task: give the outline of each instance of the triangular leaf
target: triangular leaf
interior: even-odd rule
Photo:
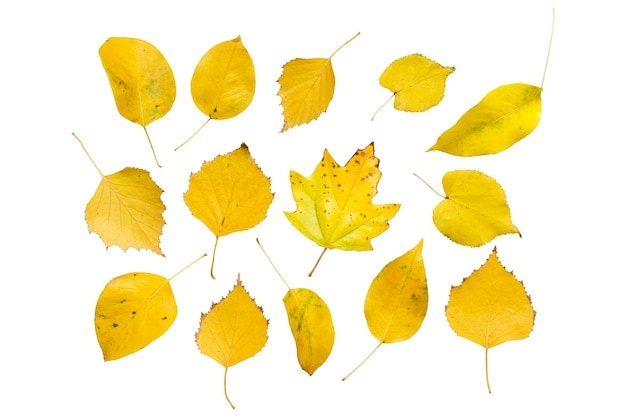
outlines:
[[[138,351],[157,339],[169,329],[177,316],[177,308],[174,296],[169,281],[162,276],[143,272],[135,272],[126,274],[113,279],[105,287],[98,299],[95,312],[95,324],[96,334],[104,356],[105,361],[118,359]]]
[[[442,134],[437,141],[429,150],[437,150],[459,156],[474,156],[498,153],[508,148],[531,133],[539,123],[541,111],[541,96],[542,88],[526,84],[516,83],[501,86],[488,93],[479,103],[464,114],[455,125]]]
[[[330,311],[323,299],[313,291],[305,288],[296,288],[288,291],[283,299],[290,327],[296,344],[298,361],[303,370],[312,375],[326,360],[330,354],[334,343],[335,333]]]
[[[217,304],[213,304],[209,312],[201,315],[200,326],[196,334],[196,342],[201,352],[218,362],[225,368],[224,381],[225,394],[229,403],[234,407],[226,392],[226,373],[228,368],[257,354],[265,346],[267,339],[268,320],[264,317],[262,308],[258,306],[245,289],[239,277],[232,291]]]
[[[527,338],[534,327],[535,312],[532,307],[530,298],[526,293],[524,286],[511,272],[506,271],[497,257],[495,246],[493,251],[484,265],[475,271],[458,286],[451,288],[449,302],[445,309],[447,320],[456,334],[484,347],[486,351],[485,358],[487,362],[487,352],[490,348],[509,341]],[[487,384],[490,392],[489,380],[487,374]]]

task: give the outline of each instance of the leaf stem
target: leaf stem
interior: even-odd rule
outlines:
[[[419,179],[434,192],[443,199],[444,199],[448,198],[444,196],[437,191],[431,186],[426,181],[416,174],[414,173],[415,176]]]
[[[394,93],[377,109],[371,118],[371,121],[373,121],[378,112],[392,99],[395,97],[395,93]]]
[[[291,288],[288,284],[284,278],[275,265],[272,261],[267,253],[261,244],[259,239],[257,237],[256,239],[257,243],[276,272],[283,282],[291,292],[292,290]]]
[[[380,342],[368,356],[360,363],[359,364],[356,368],[352,370],[349,374],[342,378],[342,381],[344,381],[350,376],[364,364],[376,351],[382,344],[384,342]]]
[[[145,132],[151,149],[156,163],[159,168],[161,168],[161,166],[158,161],[154,148],[147,130],[146,126],[142,126]]]
[[[198,132],[212,119],[209,117],[206,122],[203,123],[190,137],[177,147],[176,146],[175,151],[179,150],[179,149],[187,143],[194,137],[195,137]]]
[[[485,348],[485,365],[486,377],[486,381],[489,394],[490,392],[491,394],[491,389],[489,381],[488,366],[488,348]]]
[[[73,132],[72,134],[77,140],[88,157],[91,162],[98,172],[102,177],[105,177],[98,167],[95,162],[90,155],[87,150],[83,143],[75,133]]]
[[[328,59],[331,60],[334,55],[345,46],[353,40],[358,36],[360,35],[360,32],[359,32],[351,38],[338,48],[334,51]]]
[[[317,260],[314,266],[310,272],[309,272],[308,276],[311,277],[318,265],[323,255],[324,255],[328,248],[326,247],[325,247],[320,255]]]
[[[226,383],[227,377],[227,373],[228,367],[225,367],[224,378],[224,392],[226,399],[232,408],[233,409],[235,409],[235,405],[233,404],[229,398],[227,391],[227,387]]]
[[[554,31],[555,21],[555,10],[556,9],[552,8],[552,22],[551,31],[546,61],[542,78],[541,85],[540,87],[543,89],[544,82],[547,70],[551,49]]]
[[[210,272],[211,277],[215,280],[216,278],[214,275],[213,271],[214,267],[216,252],[219,236],[216,236],[215,244],[214,247],[213,251],[211,267]]]
[[[206,252],[205,254],[204,254],[200,256],[189,264],[177,272],[168,279],[168,281],[170,281],[177,276],[202,259],[203,258],[207,256]]]

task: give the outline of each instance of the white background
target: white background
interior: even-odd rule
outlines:
[[[624,415],[624,282],[623,255],[624,119],[623,18],[613,2],[500,2],[228,2],[147,1],[61,2],[11,2],[1,5],[0,19],[2,124],[0,229],[1,269],[0,415],[10,416],[60,414],[69,416],[206,415],[430,415]],[[191,216],[182,199],[190,175],[205,161],[235,149],[244,141],[270,181],[276,196],[265,221],[255,228],[220,239],[214,281],[209,276],[210,260],[203,260],[171,282],[179,307],[178,319],[164,336],[136,354],[105,364],[96,339],[93,322],[96,299],[108,280],[131,271],[153,272],[168,277],[213,247],[214,237],[202,223]],[[373,240],[374,252],[328,251],[312,279],[306,276],[321,250],[291,226],[281,212],[295,210],[288,179],[290,168],[310,176],[326,147],[340,164],[373,141],[383,175],[374,202],[402,204],[388,231]],[[495,245],[502,263],[524,282],[538,316],[531,337],[490,350],[491,395],[486,392],[483,348],[455,335],[443,315],[450,288],[484,263]],[[101,179],[71,133],[76,131],[103,172],[109,175],[129,165],[146,169],[165,191],[164,258],[144,250],[106,249],[99,237],[87,231],[83,210]],[[469,158],[425,151],[457,118],[497,85],[518,82],[540,85],[549,38],[552,6],[556,6],[556,23],[552,53],[544,87],[542,120],[533,134],[499,155]],[[156,167],[142,129],[118,115],[98,53],[99,46],[110,36],[140,37],[158,47],[173,68],[179,93],[170,114],[148,126],[163,168]],[[507,193],[513,220],[524,236],[505,235],[480,248],[459,247],[440,234],[432,224],[431,212],[440,199],[412,175],[417,173],[441,191],[440,179],[447,170],[472,168],[496,178]],[[377,343],[368,331],[363,313],[364,294],[381,267],[422,240],[430,294],[428,313],[419,333],[405,342],[384,346],[346,382],[340,381]],[[229,394],[238,409],[231,411],[222,393],[223,367],[198,351],[194,339],[200,316],[231,289],[238,275],[270,320],[268,344],[258,355],[229,369]],[[206,120],[192,102],[188,85],[197,61],[211,46],[240,35],[255,62],[257,87],[252,105],[235,119],[210,122],[198,136],[178,152],[172,150]],[[282,301],[286,289],[254,241],[258,237],[292,287],[310,287],[324,298],[333,312],[337,340],[329,360],[311,377],[299,368]],[[326,57],[358,31],[362,34],[332,59],[337,82],[330,108],[317,121],[283,132],[277,82],[283,64],[294,58]],[[444,101],[425,113],[401,113],[388,104],[372,123],[369,118],[390,93],[378,85],[378,76],[393,60],[417,52],[456,70],[448,79]]]

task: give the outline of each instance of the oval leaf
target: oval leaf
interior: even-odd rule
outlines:
[[[287,292],[283,299],[289,323],[296,345],[298,361],[303,370],[312,375],[326,360],[330,354],[334,343],[335,333],[330,311],[324,300],[311,290],[304,288],[296,288]]]
[[[151,178],[149,173],[143,169],[133,168],[126,168],[111,175],[103,176],[98,188],[86,206],[85,215],[89,231],[98,234],[104,242],[107,248],[114,245],[118,246],[124,250],[131,248],[151,250],[159,255],[163,255],[160,246],[160,238],[165,222],[163,216],[165,207],[161,199],[163,191]]]
[[[169,329],[177,316],[177,307],[171,287],[167,279],[158,275],[142,272],[135,272],[126,274],[113,279],[105,287],[98,299],[95,312],[95,330],[105,361],[118,359],[138,351],[157,339]]]
[[[496,180],[481,172],[472,170],[458,170],[448,172],[444,175],[442,182],[446,198],[437,205],[433,211],[433,221],[440,232],[453,241],[463,245],[475,247],[480,246],[503,234],[516,233],[522,236],[516,226],[512,223],[510,211],[504,191]]]
[[[231,118],[243,112],[250,104],[254,96],[256,84],[254,64],[239,35],[237,38],[215,45],[202,57],[195,69],[191,82],[191,92],[194,102],[199,109],[210,118],[221,120]]]
[[[442,134],[437,141],[428,151],[437,150],[459,156],[474,156],[498,153],[508,148],[531,133],[539,123],[541,111],[541,96],[542,88],[526,84],[518,83],[500,86],[489,93],[475,106],[464,114],[455,125]]]

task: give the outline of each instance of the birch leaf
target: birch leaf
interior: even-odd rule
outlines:
[[[267,211],[273,199],[273,194],[270,189],[270,179],[266,177],[252,158],[247,145],[243,143],[238,149],[227,154],[216,157],[214,160],[204,163],[199,171],[190,176],[188,189],[184,195],[184,200],[193,215],[205,224],[216,236],[215,249],[219,238],[234,232],[250,229],[258,224],[266,217]],[[213,263],[210,270],[213,277]],[[213,260],[216,258],[214,248]]]
[[[177,315],[177,305],[169,281],[162,276],[143,272],[135,272],[116,277],[107,284],[98,299],[95,312],[95,326],[97,338],[103,353],[105,361],[118,359],[136,352],[145,347],[165,333],[173,323]]]
[[[335,337],[335,333],[330,310],[322,298],[313,291],[305,288],[295,288],[288,291],[283,299],[289,323],[296,345],[298,361],[303,370],[312,375],[327,359],[331,353]]]
[[[447,320],[456,334],[480,345],[485,348],[485,360],[487,387],[491,393],[488,372],[488,352],[490,348],[512,340],[519,340],[528,337],[534,326],[535,312],[532,307],[530,298],[527,294],[522,283],[516,279],[514,275],[506,270],[497,257],[496,247],[493,251],[484,265],[475,271],[458,286],[451,288],[449,302],[445,309]]]
[[[229,367],[250,358],[262,350],[268,340],[267,331],[269,322],[264,316],[262,308],[258,306],[245,289],[239,276],[233,290],[217,304],[213,304],[209,312],[201,315],[200,325],[195,337],[199,350],[216,361],[224,367],[224,390],[226,398],[230,405],[235,408],[228,396],[226,389],[226,375]]]
[[[329,58],[311,58],[307,59],[297,58],[286,63],[283,67],[283,71],[278,81],[280,87],[278,94],[281,98],[281,105],[283,109],[284,123],[281,133],[297,125],[308,123],[318,118],[327,108],[334,95],[335,83],[335,78],[331,60],[334,55],[344,46],[355,38],[357,34],[334,52]]]
[[[423,112],[438,104],[443,99],[446,79],[456,69],[452,67],[445,67],[419,54],[413,54],[401,58],[393,62],[384,70],[379,79],[380,85],[393,93],[394,109],[410,112]]]
[[[296,211],[292,213],[284,213],[293,226],[311,240],[326,249],[356,250],[356,251],[373,250],[371,240],[389,228],[388,222],[400,208],[400,204],[388,204],[380,205],[372,204],[372,198],[377,194],[377,185],[382,175],[378,168],[379,160],[374,154],[374,144],[370,143],[365,149],[357,151],[345,166],[339,166],[326,149],[323,157],[311,176],[306,178],[294,171],[289,172],[293,196],[296,203]]]
[[[142,126],[148,138],[156,161],[156,156],[146,128],[150,123],[159,119],[169,112],[174,102],[176,95],[176,87],[173,73],[168,63],[160,51],[151,44],[140,39],[114,37],[108,39],[100,48],[99,53],[102,63],[108,77],[118,111],[125,118]]]
[[[488,93],[479,103],[469,110],[449,129],[440,136],[437,141],[428,151],[437,150],[459,156],[474,156],[500,153],[525,137],[533,131],[539,123],[541,111],[541,96],[542,88],[522,83],[516,83],[501,86]]]
[[[514,233],[522,236],[516,226],[512,223],[510,209],[507,203],[504,191],[495,179],[479,171],[469,170],[455,170],[445,174],[442,180],[443,187],[446,197],[433,209],[433,221],[438,230],[451,240],[462,245],[477,247],[489,242],[499,235]]]

